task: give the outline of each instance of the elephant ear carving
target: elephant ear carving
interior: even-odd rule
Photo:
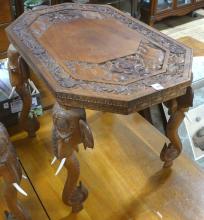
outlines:
[[[85,150],[87,148],[93,148],[94,146],[94,141],[92,133],[90,128],[88,124],[83,120],[79,120],[79,124],[82,140],[82,141],[84,145]]]

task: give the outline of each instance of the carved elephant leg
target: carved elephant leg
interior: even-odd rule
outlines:
[[[72,207],[72,212],[79,212],[83,207],[83,203],[88,196],[88,190],[80,183],[78,187],[77,185],[80,173],[80,169],[79,162],[75,154],[75,151],[78,151],[78,144],[83,143],[85,149],[88,148],[93,148],[94,145],[93,138],[90,128],[86,121],[86,114],[84,109],[76,108],[65,108],[58,105],[60,104],[55,104],[53,112],[53,121],[54,125],[53,132],[53,152],[56,158],[62,160],[56,174],[57,175],[62,167],[64,165],[67,170],[68,174],[67,179],[65,183],[62,195],[62,199],[65,204]]]
[[[171,100],[165,103],[169,110],[170,118],[167,124],[166,130],[166,134],[170,141],[169,145],[165,144],[161,152],[160,157],[163,162],[164,160],[164,168],[172,166],[173,162],[173,160],[177,158],[180,154],[182,150],[182,144],[178,134],[178,129],[183,120],[185,116],[185,112],[188,111],[189,107],[193,105],[193,92],[191,87],[188,87],[185,95],[184,95],[173,100]]]
[[[5,191],[4,195],[9,209],[11,212],[12,213],[5,212],[6,218],[9,220],[31,220],[31,217],[27,211],[21,204],[18,200],[17,197],[17,190],[12,186],[14,185],[8,184],[5,190]]]
[[[31,220],[31,218],[27,210],[22,206],[20,202],[17,198],[17,190],[26,196],[26,192],[20,187],[20,183],[22,178],[22,172],[20,164],[15,150],[11,142],[10,143],[9,135],[6,129],[2,123],[0,123],[0,177],[3,177],[5,183],[5,187],[4,196],[8,207],[10,212],[5,212],[5,216],[6,220]]]
[[[29,114],[31,107],[32,102],[32,98],[29,91],[28,87],[25,83],[25,85],[19,89],[16,89],[17,92],[21,98],[23,103],[22,111],[21,112],[19,121],[21,128],[27,132],[29,137],[35,137],[36,135],[36,131],[40,128],[40,124],[36,116],[34,115],[33,114],[30,118]]]
[[[28,86],[29,70],[29,68],[26,63],[20,55],[12,44],[11,43],[8,49],[8,66],[11,85],[14,87],[21,98],[23,103],[23,106],[19,121],[22,129],[28,132],[29,137],[33,137],[35,136],[35,132],[39,129],[40,126],[38,121],[36,117],[33,115],[33,117],[29,117],[29,113],[31,108],[32,100]]]
[[[67,179],[65,183],[64,189],[62,195],[62,199],[64,203],[72,207],[72,212],[78,212],[83,209],[83,202],[87,199],[88,195],[88,191],[85,187],[80,181],[79,186],[77,186],[78,179],[80,174],[80,169],[79,162],[74,152],[66,159],[68,159],[65,164],[66,170],[67,168],[68,175]]]

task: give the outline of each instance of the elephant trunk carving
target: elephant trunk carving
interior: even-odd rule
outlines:
[[[24,60],[17,51],[15,47],[11,44],[10,45],[7,52],[8,56],[8,66],[9,74],[11,85],[15,88],[17,93],[18,93],[22,100],[23,104],[23,109],[22,109],[19,121],[22,128],[23,129],[29,133],[27,134],[31,137],[35,136],[35,132],[39,129],[40,125],[34,114],[32,118],[29,117],[30,107],[31,109],[32,99],[28,86],[28,79],[30,75],[29,67],[28,66]]]
[[[164,161],[164,167],[167,168],[172,166],[173,162],[173,160],[179,156],[182,150],[182,144],[178,134],[178,129],[185,116],[185,112],[189,110],[187,109],[193,105],[193,95],[194,97],[193,91],[191,87],[187,87],[186,94],[175,99],[169,101],[165,103],[166,106],[169,110],[170,118],[167,124],[166,133],[167,137],[169,138],[170,142],[168,145],[164,144],[163,148],[160,155],[161,160]]]
[[[83,143],[85,149],[88,148],[93,148],[94,144],[92,133],[86,121],[86,115],[84,109],[74,108],[65,109],[60,106],[56,104],[53,111],[53,120],[54,124],[53,131],[53,153],[57,159],[61,160],[60,166],[56,174],[58,174],[60,169],[62,168],[62,164],[67,169],[68,175],[64,187],[62,195],[62,199],[64,203],[72,207],[72,212],[76,212],[80,211],[83,207],[83,203],[88,196],[88,191],[82,183],[77,186],[78,181],[80,173],[80,167],[79,162],[75,154],[75,151],[78,151],[78,144]]]

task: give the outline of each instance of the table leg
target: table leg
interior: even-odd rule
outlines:
[[[166,134],[170,141],[169,145],[165,144],[161,152],[160,157],[163,162],[164,160],[164,167],[168,167],[172,166],[173,162],[173,160],[177,158],[180,154],[182,150],[182,144],[178,134],[178,129],[183,120],[185,116],[185,112],[188,111],[188,108],[193,105],[193,92],[191,87],[188,87],[185,95],[182,96],[164,103],[167,107],[169,110],[170,118],[167,124],[166,130]]]
[[[4,196],[6,202],[9,209],[10,213],[6,211],[5,216],[6,220],[16,220],[14,219],[23,220],[31,220],[31,217],[28,211],[25,207],[23,207],[17,196],[17,190],[18,189],[20,189],[20,184],[22,176],[22,171],[14,148],[11,143],[9,139],[9,136],[4,126],[0,123],[0,150],[1,148],[0,155],[0,177],[3,177],[5,183]],[[16,188],[13,187],[18,187]]]
[[[39,129],[40,125],[34,114],[33,117],[29,117],[29,114],[32,102],[32,98],[28,87],[29,69],[28,65],[26,63],[12,44],[11,43],[8,49],[8,67],[11,85],[14,87],[21,98],[23,103],[23,106],[22,111],[20,115],[20,119],[19,121],[21,126],[23,130],[27,131],[30,137],[34,137],[35,136],[35,132]]]
[[[93,148],[94,144],[92,133],[89,126],[86,121],[86,115],[84,109],[76,108],[66,108],[62,107],[58,104],[54,105],[53,116],[53,150],[54,154],[57,159],[62,160],[56,173],[56,176],[63,166],[67,169],[68,173],[67,179],[65,183],[64,188],[62,195],[62,199],[65,204],[72,207],[72,212],[79,212],[83,207],[83,203],[88,196],[88,191],[82,183],[80,182],[79,186],[77,186],[78,180],[80,173],[80,169],[79,162],[75,154],[75,151],[78,151],[78,144],[83,143],[85,148]]]

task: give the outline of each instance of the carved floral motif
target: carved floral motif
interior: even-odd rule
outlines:
[[[33,12],[29,12],[15,22],[12,28],[14,32],[32,52],[35,56],[49,71],[62,87],[71,88],[81,88],[95,92],[104,92],[118,94],[128,95],[133,92],[138,90],[147,88],[152,84],[157,82],[164,85],[168,82],[170,78],[174,77],[175,81],[181,80],[183,76],[186,49],[182,47],[176,42],[161,34],[152,30],[140,22],[125,15],[110,7],[94,5],[72,4],[62,4],[55,7],[51,7]],[[42,30],[38,33],[39,35],[48,28],[52,23],[61,22],[66,22],[69,20],[78,19],[82,17],[93,19],[113,18],[128,26],[130,28],[136,30],[146,38],[147,44],[158,45],[165,49],[170,51],[169,58],[167,64],[167,68],[162,77],[150,69],[146,68],[142,60],[137,59],[140,54],[136,54],[110,61],[105,64],[101,64],[102,69],[104,68],[108,69],[107,76],[112,78],[113,84],[104,81],[100,79],[102,82],[95,81],[94,82],[76,79],[70,75],[60,66],[57,63],[38,42],[33,35],[32,31],[28,28],[37,17],[40,22],[39,15],[49,20],[47,27],[42,26]],[[73,72],[76,71],[72,61],[66,63]],[[126,85],[116,83],[119,82],[127,81],[127,78],[131,83]],[[133,82],[130,80],[135,79],[135,75],[137,75],[137,79]],[[84,64],[89,68],[92,67],[88,64]],[[153,73],[148,79],[149,72]],[[161,65],[156,67],[157,69],[161,69]]]
[[[161,73],[163,70],[162,69],[165,56],[165,51],[158,47],[146,41],[141,41],[137,51],[133,54],[123,57],[115,59],[102,63],[98,64],[94,64],[85,62],[77,61],[66,61],[65,63],[71,72],[70,72],[73,78],[96,82],[102,82],[111,84],[126,85],[133,82],[143,79],[147,78],[149,76],[155,75]],[[154,57],[152,53],[157,53],[159,60]],[[98,70],[101,74],[96,74]]]

